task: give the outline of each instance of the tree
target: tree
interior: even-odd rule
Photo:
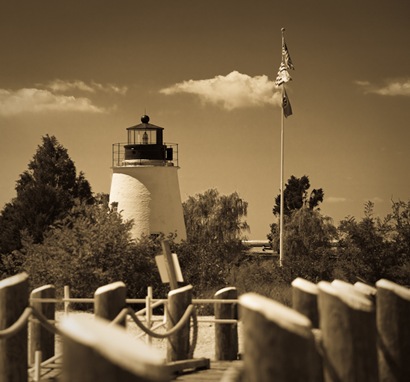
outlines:
[[[308,190],[310,187],[309,177],[305,175],[300,178],[296,178],[293,174],[286,184],[284,190],[284,198],[285,202],[284,207],[284,215],[289,217],[292,211],[300,209],[305,206],[312,210],[318,207],[319,203],[323,202],[324,193],[322,188],[312,190],[308,196]],[[275,199],[275,204],[273,208],[273,213],[276,217],[280,215],[281,194],[278,194]]]
[[[230,268],[240,260],[242,246],[241,239],[249,227],[244,219],[247,214],[247,202],[240,198],[236,192],[229,195],[220,195],[216,189],[210,189],[201,194],[189,197],[187,201],[183,203],[183,209],[187,232],[187,240],[175,246],[174,250],[178,255],[185,280],[195,285],[195,289],[199,296],[207,297],[207,291],[226,285],[226,278]]]
[[[321,214],[319,210],[313,210],[306,205],[301,208],[293,211],[290,216],[286,217],[284,229],[284,246],[286,257],[284,260],[284,276],[288,281],[292,281],[295,277],[301,277],[316,282],[331,278],[332,272],[332,263],[329,261],[333,254],[333,250],[331,244],[337,237],[337,231],[333,224],[331,219]],[[278,249],[279,245],[279,232],[276,230],[271,233],[272,244],[274,249]]]
[[[368,201],[365,205],[363,219],[359,221],[352,217],[348,217],[341,221],[338,229],[341,237],[338,255],[338,269],[341,274],[337,276],[352,281],[360,279],[373,283],[382,278],[387,278],[393,281],[408,283],[410,282],[408,270],[410,259],[409,247],[410,231],[410,203],[392,202],[392,212],[383,219],[374,216],[374,203]]]
[[[32,237],[35,243],[41,243],[44,233],[53,222],[64,217],[72,207],[76,199],[89,203],[93,201],[90,185],[81,171],[77,177],[75,166],[64,147],[60,145],[55,137],[46,135],[42,138],[43,144],[39,146],[33,158],[28,165],[28,169],[21,174],[16,186],[17,195],[11,202],[6,204],[0,215],[0,253],[9,253],[21,247],[21,231],[26,230]]]
[[[36,244],[29,240],[23,240],[24,245],[22,249],[25,253],[22,269],[29,272],[33,288],[50,283],[61,289],[65,285],[70,285],[73,295],[79,297],[91,297],[98,287],[116,281],[123,281],[127,286],[127,290],[130,295],[136,297],[145,297],[147,285],[158,287],[160,283],[159,275],[154,262],[154,255],[160,251],[159,243],[147,238],[143,238],[137,242],[131,240],[130,229],[133,222],[123,222],[120,214],[110,210],[107,203],[88,205],[84,203],[78,203],[72,208],[67,216],[55,222],[52,229],[48,230],[42,243]]]
[[[239,197],[239,195],[235,192],[229,195],[220,195],[216,189],[210,189],[201,194],[189,197],[187,201],[183,203],[184,216],[187,230],[187,240],[191,242],[206,242],[211,241],[219,243],[226,243],[241,240],[243,233],[249,230],[248,224],[243,220],[246,216],[248,203]]]

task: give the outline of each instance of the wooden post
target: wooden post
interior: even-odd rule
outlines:
[[[292,306],[295,310],[309,318],[312,323],[313,328],[319,328],[319,319],[317,299],[318,295],[318,289],[317,285],[311,282],[301,278],[297,278],[291,283],[292,287]]]
[[[362,282],[356,282],[353,286],[364,294],[369,298],[375,303],[376,303],[376,296],[377,290],[376,288]]]
[[[33,364],[35,360],[35,355],[37,351],[41,351],[43,361],[55,356],[55,335],[44,328],[37,319],[31,321],[29,326],[30,330],[30,344],[29,348],[30,352],[29,359],[30,364]],[[31,306],[46,317],[49,320],[55,320],[55,304],[51,302],[44,303],[35,301],[31,302]],[[55,298],[56,294],[55,287],[52,285],[45,285],[33,290],[30,295],[30,298]]]
[[[238,324],[233,324],[215,323],[215,360],[236,360],[238,357]],[[215,319],[238,319],[237,303],[232,303],[226,304],[220,303],[215,303],[214,306]],[[222,300],[227,299],[238,299],[238,293],[236,287],[228,287],[218,291],[213,298]]]
[[[171,290],[179,288],[178,287],[176,273],[172,257],[172,254],[170,249],[169,240],[162,240],[161,244],[163,251],[165,264],[167,271],[170,284],[170,288]]]
[[[243,382],[270,382],[321,381],[321,369],[316,362],[318,358],[310,320],[302,314],[275,301],[254,293],[247,293],[239,297],[240,311],[240,316],[243,324],[244,360]]]
[[[378,352],[380,379],[382,381],[410,381],[410,289],[384,279],[380,279],[376,284],[377,292],[377,312],[378,346]]]
[[[28,371],[27,367],[28,363],[28,334],[27,325],[12,337],[5,339],[0,339],[0,381],[15,382],[27,381],[28,375]],[[27,306],[29,294],[28,289],[28,275],[25,273],[21,273],[0,281],[0,330],[8,328],[18,320]]]
[[[147,289],[146,304],[146,324],[147,328],[151,329],[152,327],[152,307],[153,289],[150,285]],[[152,338],[150,335],[146,335],[146,343],[150,345],[152,344]]]
[[[192,301],[192,285],[188,285],[174,290],[173,290],[168,293],[168,305],[167,330],[172,329],[179,321]],[[168,337],[167,356],[167,361],[170,362],[174,361],[185,360],[189,358],[189,343],[190,321],[189,319],[182,329],[178,332]]]
[[[97,289],[94,295],[94,310],[95,316],[111,321],[115,319],[122,309],[126,307],[126,285],[122,282],[116,282],[100,287]],[[122,326],[126,326],[126,320],[125,318],[118,324]]]
[[[339,283],[331,284],[327,282],[318,282],[319,291],[318,302],[320,318],[320,328],[322,333],[324,381],[348,382],[353,381],[378,381],[378,369],[377,364],[375,310],[373,302],[352,286]]]
[[[116,325],[109,325],[107,321],[97,317],[92,321],[79,317],[69,316],[63,319],[60,327],[63,333],[63,360],[61,382],[113,382],[129,382],[170,381],[170,375],[163,362],[162,355],[155,349],[149,347],[141,341],[129,336],[123,327]]]
[[[65,287],[64,285],[64,299],[69,299],[70,297],[70,288],[67,284]],[[64,301],[64,314],[67,315],[68,315],[70,306],[70,302],[68,301]]]

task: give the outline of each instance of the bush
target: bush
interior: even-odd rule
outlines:
[[[137,242],[130,240],[130,231],[131,224],[122,222],[120,215],[110,211],[106,205],[92,205],[78,204],[71,211],[69,216],[55,224],[53,228],[46,233],[42,244],[36,244],[29,238],[25,238],[23,250],[25,259],[23,267],[29,274],[33,288],[46,284],[54,284],[57,289],[69,284],[73,297],[92,297],[96,289],[103,285],[117,281],[123,281],[127,286],[128,295],[135,298],[146,296],[146,288],[150,285],[154,287],[155,293],[162,293],[162,287],[153,256],[161,250],[158,242],[145,237]]]
[[[227,279],[229,284],[235,286],[240,294],[251,292],[257,293],[273,299],[286,305],[291,306],[291,284],[284,279],[283,269],[280,268],[275,261],[269,260],[264,260],[262,261],[248,261],[231,268],[230,273]]]

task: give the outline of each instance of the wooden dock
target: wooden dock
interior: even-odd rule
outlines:
[[[229,369],[236,369],[240,367],[242,361],[211,361],[211,368],[203,370],[198,370],[191,372],[186,372],[182,374],[176,375],[173,381],[198,382],[218,382],[222,380],[223,376],[227,371]]]
[[[190,372],[185,372],[181,374],[177,374],[171,381],[198,382],[217,382],[221,381],[224,375],[228,369],[236,369],[240,367],[242,361],[211,361],[211,366],[209,369],[201,370],[197,370]],[[61,369],[55,366],[50,368],[44,368],[42,372],[41,378],[41,382],[54,382],[59,380]],[[29,382],[33,381],[32,375],[29,376]]]

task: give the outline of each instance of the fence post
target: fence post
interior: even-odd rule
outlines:
[[[146,304],[146,324],[147,328],[151,329],[152,327],[152,308],[153,288],[149,285],[147,289]],[[150,335],[146,335],[146,343],[150,345],[152,344],[152,338]]]
[[[377,290],[376,288],[362,282],[356,282],[353,286],[364,294],[369,298],[375,303],[376,303],[376,298]]]
[[[111,325],[105,320],[98,317],[91,321],[80,317],[68,316],[62,320],[60,327],[63,333],[63,358],[61,382],[110,382],[114,381],[121,382],[149,382],[153,381],[160,382],[170,381],[169,373],[164,364],[162,355],[156,349],[149,347],[141,341],[129,336],[124,328],[117,325]]]
[[[315,362],[318,358],[310,320],[302,314],[275,301],[254,293],[247,293],[239,297],[240,315],[243,324],[244,358],[242,382],[251,382],[255,381],[262,382],[284,382],[307,381],[311,382],[321,380],[321,367]]]
[[[236,360],[238,357],[238,328],[237,324],[215,323],[215,360]],[[215,319],[238,319],[237,305],[236,303],[222,304],[224,303],[214,303],[214,309]],[[234,287],[228,287],[222,289],[215,293],[214,298],[222,300],[227,299],[237,299],[238,295],[237,289]]]
[[[70,286],[66,285],[65,287],[64,285],[64,299],[66,300],[70,298]],[[64,301],[64,314],[67,315],[68,315],[69,311],[70,303],[69,301]]]
[[[179,321],[192,301],[192,285],[188,285],[183,287],[173,290],[168,293],[168,303],[167,307],[168,311],[167,330],[172,329]],[[180,331],[168,337],[167,356],[167,361],[170,362],[174,361],[185,360],[189,358],[189,347],[190,319]]]
[[[318,296],[318,289],[317,285],[311,282],[301,278],[297,278],[291,283],[292,287],[292,307],[297,311],[302,314],[303,314],[311,320],[313,328],[319,328],[319,318],[317,298]]]
[[[27,365],[28,363],[28,344],[27,324],[23,329],[9,339],[0,339],[0,380],[10,382],[27,381],[28,375]],[[25,273],[21,273],[0,281],[0,330],[8,328],[18,320],[28,305],[28,275]]]
[[[44,328],[38,320],[32,320],[29,325],[30,331],[30,348],[29,346],[30,353],[29,360],[30,364],[33,364],[35,360],[35,355],[37,351],[41,351],[42,359],[46,360],[54,356],[55,352],[55,335]],[[55,304],[50,302],[46,303],[31,301],[31,306],[39,312],[43,314],[48,320],[55,320]],[[45,285],[33,290],[30,295],[30,298],[55,298],[56,294],[54,285]]]
[[[379,369],[381,381],[410,381],[410,328],[409,324],[410,310],[410,289],[384,279],[382,279],[376,282],[377,294],[377,310],[378,348]]]
[[[100,287],[95,291],[94,298],[94,312],[95,316],[111,321],[115,319],[122,309],[126,307],[126,285],[122,282],[116,282]],[[124,318],[118,325],[125,326],[126,324],[126,318]]]
[[[325,381],[338,381],[342,382],[359,381],[378,381],[378,373],[376,343],[376,332],[375,311],[373,302],[352,286],[339,282],[331,284],[323,281],[318,283],[319,292],[318,301],[320,320],[320,328],[322,332],[323,358],[324,377]]]

